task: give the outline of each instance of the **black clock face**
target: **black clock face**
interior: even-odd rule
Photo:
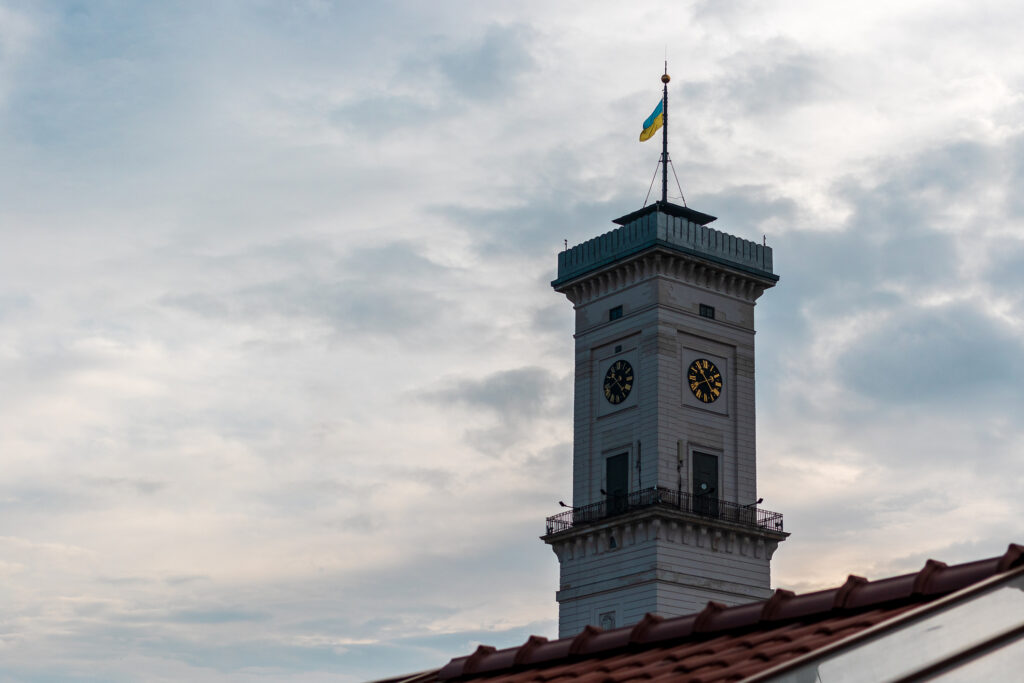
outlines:
[[[687,377],[690,389],[696,398],[705,403],[712,403],[719,398],[723,386],[721,373],[711,360],[701,358],[694,360],[688,368]]]
[[[617,360],[611,366],[606,373],[603,386],[605,398],[612,404],[619,404],[627,398],[631,391],[634,381],[634,374],[631,365],[626,360]]]

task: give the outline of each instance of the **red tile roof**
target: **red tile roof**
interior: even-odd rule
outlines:
[[[501,650],[482,645],[470,655],[453,659],[435,675],[416,680],[461,680],[485,678],[489,681],[601,682],[674,680],[699,681],[738,681],[880,624],[918,606],[1024,564],[1024,546],[1011,544],[1003,556],[952,566],[931,559],[916,573],[874,581],[852,575],[838,588],[799,595],[779,589],[766,601],[731,607],[711,602],[699,613],[667,619],[648,614],[635,626],[606,631],[590,625],[575,637],[552,641],[533,635],[522,646]]]

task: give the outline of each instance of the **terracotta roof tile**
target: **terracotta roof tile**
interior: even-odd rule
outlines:
[[[799,595],[779,589],[766,601],[728,608],[712,601],[699,613],[668,619],[649,614],[635,626],[606,631],[589,625],[575,637],[552,641],[534,635],[520,647],[499,650],[482,645],[469,656],[453,659],[436,674],[439,680],[480,678],[511,683],[534,681],[546,683],[625,683],[633,681],[677,680],[718,682],[740,680],[884,622],[929,601],[1024,564],[1024,546],[1010,545],[1004,556],[953,566],[930,560],[916,573],[875,581],[851,575],[841,587]]]

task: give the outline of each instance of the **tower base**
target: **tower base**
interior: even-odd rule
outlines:
[[[711,600],[730,606],[770,598],[770,559],[787,533],[676,510],[668,507],[648,507],[593,523],[546,535],[541,539],[550,545],[560,561],[560,588],[556,594],[559,605],[559,637],[570,637],[589,625],[612,629],[637,623],[647,612],[668,617],[698,612]]]

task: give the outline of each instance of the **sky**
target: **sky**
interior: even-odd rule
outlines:
[[[779,283],[757,302],[758,493],[792,533],[773,558],[773,586],[802,591],[841,584],[849,573],[878,578],[919,569],[928,557],[952,563],[993,556],[1024,537],[1024,141],[1024,5],[1004,2],[371,2],[0,2],[0,681],[357,681],[440,666],[483,643],[505,648],[556,631],[557,558],[537,537],[571,492],[573,311],[551,288],[558,251],[614,228],[610,220],[643,206],[661,146],[636,140],[659,95],[663,60],[669,61],[672,159],[688,206],[719,217],[713,227],[772,246]]]

